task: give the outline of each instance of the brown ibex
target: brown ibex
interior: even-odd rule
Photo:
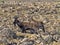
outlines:
[[[34,28],[30,26],[31,27],[27,26],[27,27],[24,25],[29,25],[29,23],[24,23],[18,20],[18,17],[15,16],[13,24],[14,24],[15,27],[17,24],[20,29],[21,27],[22,32],[26,32],[26,30],[31,30],[32,34],[33,32],[37,33],[35,29]],[[39,25],[32,23],[30,24],[32,25],[36,26],[34,27],[38,29],[39,28],[41,28],[43,31],[44,33],[45,31],[44,27],[43,22],[40,22],[40,25]]]

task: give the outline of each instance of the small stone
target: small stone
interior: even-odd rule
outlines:
[[[47,19],[46,17],[43,21],[43,23],[48,23],[49,21],[48,17]]]
[[[36,40],[36,43],[40,43],[41,41],[40,40]]]
[[[60,8],[60,4],[58,4],[54,7],[56,8]]]
[[[24,38],[21,42],[27,41],[28,39],[29,38]]]
[[[17,43],[9,43],[6,45],[17,45]]]
[[[19,45],[33,45],[34,43],[34,41],[28,40],[29,41],[25,41],[21,44]]]
[[[57,34],[53,36],[54,39],[58,41],[59,41],[60,37],[60,35]]]

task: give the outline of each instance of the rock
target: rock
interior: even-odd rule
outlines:
[[[34,41],[30,40],[28,41],[26,41],[19,45],[33,45],[34,43]]]
[[[60,35],[57,34],[53,36],[54,39],[58,41],[59,41],[60,37]]]
[[[7,38],[5,37],[1,37],[0,35],[0,43],[6,43],[4,44],[8,43],[7,40]]]
[[[47,19],[46,17],[43,21],[43,23],[48,23],[49,21],[48,17]]]
[[[52,41],[52,37],[51,36],[47,36],[49,37],[45,38],[46,44],[50,44]]]
[[[36,42],[37,43],[41,43],[41,40],[37,39]]]
[[[0,28],[1,31],[3,29],[1,25]]]
[[[3,22],[7,22],[8,20],[9,19],[5,18],[4,17]]]
[[[14,32],[7,28],[5,28],[0,31],[0,35],[5,37],[12,38],[16,38],[16,34]]]
[[[17,45],[17,43],[9,43],[6,45]]]
[[[52,31],[49,33],[52,35],[56,35],[57,34],[56,30]]]
[[[24,38],[21,42],[27,41],[28,39],[29,38]]]
[[[55,8],[60,8],[60,3],[58,4],[56,4]]]
[[[2,18],[3,19],[0,15],[0,22],[2,22]]]

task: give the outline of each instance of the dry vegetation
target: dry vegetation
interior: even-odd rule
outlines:
[[[50,45],[56,45],[60,45],[60,2],[24,2],[18,1],[18,3],[14,1],[2,1],[0,5],[0,45],[9,45],[11,42],[14,43],[10,45],[15,45],[13,44],[18,45],[26,45],[24,44],[28,45],[28,43],[32,45],[43,45],[44,42],[44,45],[47,44],[46,45],[49,43],[46,44],[42,38],[42,40],[41,40],[39,36],[40,36],[40,34],[39,30],[40,30],[42,29],[37,30],[39,34],[37,36],[37,34],[23,33],[21,33],[21,29],[17,26],[15,28],[14,24],[13,26],[14,16],[18,16],[20,18],[18,20],[22,21],[26,26],[26,24],[30,26],[31,24],[31,28],[32,26],[33,28],[36,23],[37,25],[42,21],[44,24],[45,29],[47,32],[51,32],[51,34],[54,34],[55,32],[59,33],[53,36],[56,36],[53,38],[57,38],[55,39],[59,41],[57,42],[52,42],[52,44],[50,42]],[[45,33],[41,31],[41,33],[42,37],[45,39],[49,37],[49,35],[44,35]],[[10,4],[10,2],[15,3],[17,4]]]

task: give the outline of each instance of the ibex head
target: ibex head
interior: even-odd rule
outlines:
[[[14,22],[13,23],[15,27],[16,25],[19,21],[18,18],[20,17],[17,16],[12,17],[14,18]]]

